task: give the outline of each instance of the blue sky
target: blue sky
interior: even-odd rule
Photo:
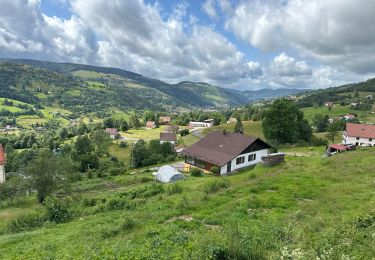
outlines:
[[[97,0],[3,0],[0,12],[0,57],[28,58],[116,67],[132,71],[169,82],[190,81],[201,81],[230,88],[243,89],[278,88],[321,88],[365,80],[374,76],[375,70],[375,27],[370,25],[375,24],[375,1],[359,0],[333,0],[329,1],[317,0],[302,1],[298,0],[205,0],[201,1],[143,0],[114,1]]]

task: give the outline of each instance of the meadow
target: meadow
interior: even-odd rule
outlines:
[[[375,123],[375,114],[370,114],[370,111],[356,110],[352,108],[349,106],[342,106],[338,104],[336,104],[332,109],[328,109],[328,108],[324,106],[318,107],[310,107],[300,109],[302,110],[304,114],[306,119],[311,123],[314,118],[315,114],[327,115],[331,118],[335,118],[338,117],[343,116],[349,113],[353,113],[357,114],[359,119],[361,122],[370,123]]]
[[[327,158],[321,158],[323,148],[313,148],[299,147],[286,149],[289,155],[297,152],[299,156],[288,155],[284,164],[269,168],[259,165],[254,170],[244,170],[236,174],[225,177],[206,175],[202,177],[187,177],[181,182],[166,185],[155,184],[150,173],[132,175],[126,174],[102,178],[84,179],[73,185],[71,195],[74,218],[65,223],[59,224],[48,221],[37,227],[21,230],[7,230],[13,218],[19,218],[23,212],[25,216],[42,210],[33,197],[28,197],[14,203],[1,206],[0,259],[38,259],[42,258],[77,259],[212,259],[310,259],[372,259],[375,254],[375,186],[374,182],[375,174],[374,150],[370,148],[340,154]]]

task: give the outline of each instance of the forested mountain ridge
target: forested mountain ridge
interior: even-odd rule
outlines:
[[[37,103],[56,103],[71,111],[84,113],[96,111],[99,109],[104,111],[109,108],[125,109],[151,109],[161,111],[176,111],[193,108],[221,108],[240,105],[248,103],[248,99],[239,94],[230,92],[223,88],[203,83],[183,82],[175,84],[169,84],[162,81],[145,77],[139,74],[119,69],[67,63],[59,63],[29,60],[0,59],[1,64],[0,71],[2,78],[0,82],[1,91],[1,97],[19,99],[26,102]]]

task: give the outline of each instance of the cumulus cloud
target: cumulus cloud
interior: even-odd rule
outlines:
[[[193,23],[190,29],[191,33],[187,33],[184,29],[185,25],[182,18],[186,15],[186,7],[179,5],[168,19],[163,20],[158,9],[152,5],[148,5],[139,0],[113,2],[94,0],[89,2],[81,0],[72,1],[72,11],[102,39],[99,55],[99,60],[108,61],[108,45],[112,48],[111,53],[125,54],[130,69],[163,79],[172,79],[206,80],[219,83],[236,81],[238,78],[251,76],[252,72],[245,59],[243,54],[229,41],[211,28]]]
[[[375,7],[375,1],[360,0],[356,1],[346,0],[333,0],[329,1],[319,0],[302,1],[298,0],[281,1],[276,0],[272,1],[248,0],[250,1],[241,1],[234,7],[234,11],[229,13],[225,25],[226,29],[232,31],[241,39],[260,49],[267,50],[277,50],[285,47],[298,49],[302,55],[307,55],[325,64],[363,74],[375,72],[375,25],[375,17],[373,11]]]
[[[215,0],[206,0],[202,6],[203,11],[210,17],[213,19],[218,19],[218,15],[216,10],[216,6]]]
[[[356,80],[375,73],[375,17],[372,12],[375,8],[375,1],[334,0],[330,1],[316,0],[303,1],[299,0],[241,0],[237,1],[221,0],[207,0],[200,6],[202,11],[215,20],[216,28],[222,25],[224,29],[234,34],[237,39],[233,39],[219,30],[201,23],[200,18],[190,14],[188,1],[182,1],[168,14],[164,13],[159,3],[149,4],[142,0],[123,1],[87,0],[53,0],[69,7],[72,16],[67,19],[48,16],[42,13],[40,0],[2,0],[0,11],[0,55],[7,57],[33,58],[118,67],[171,82],[186,80],[201,81],[232,87],[318,87],[325,87]],[[238,38],[252,46],[258,56],[266,52],[268,57],[260,62],[252,58],[252,48],[247,49],[240,45],[241,50],[234,43]]]

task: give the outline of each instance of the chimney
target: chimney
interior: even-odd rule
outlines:
[[[226,135],[226,129],[223,129],[223,133],[222,131],[223,135]]]

